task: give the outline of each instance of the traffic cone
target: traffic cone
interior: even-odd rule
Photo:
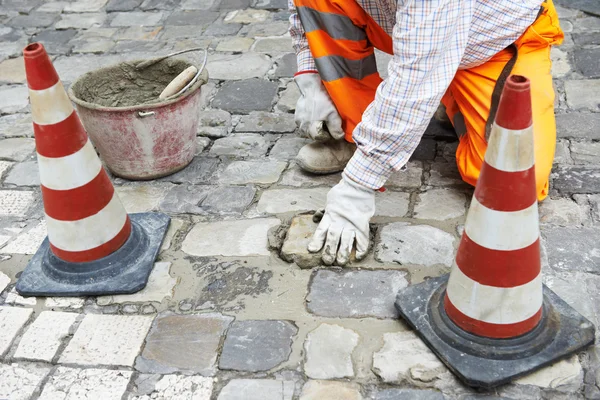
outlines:
[[[30,100],[43,202],[48,235],[18,280],[16,290],[23,296],[72,296],[134,293],[144,288],[170,221],[168,215],[151,213],[127,214],[68,97],[55,69],[42,44],[34,43],[24,48],[24,59]]]
[[[536,192],[534,139],[532,125],[530,81],[523,76],[513,75],[508,78],[503,91],[482,167],[466,220],[465,227],[450,275],[438,277],[400,291],[397,296],[396,307],[400,314],[442,361],[463,381],[470,386],[489,388],[503,384],[563,358],[594,342],[595,329],[591,322],[579,314],[542,283],[538,208]]]

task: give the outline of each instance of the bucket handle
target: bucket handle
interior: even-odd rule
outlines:
[[[138,113],[138,117],[143,118],[156,115],[155,114],[155,111],[139,111]]]

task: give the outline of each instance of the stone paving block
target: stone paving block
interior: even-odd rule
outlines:
[[[26,81],[24,63],[22,56],[18,58],[6,60],[0,63],[0,82],[7,83],[25,83]]]
[[[215,140],[209,154],[217,156],[246,157],[260,157],[266,155],[270,143],[262,136],[258,134],[238,134],[240,135],[231,136]]]
[[[221,0],[184,0],[181,5],[181,10],[209,10],[219,4]]]
[[[162,12],[121,12],[119,13],[115,13],[113,18],[110,24],[111,27],[120,27],[143,26],[158,26],[163,18],[165,14]]]
[[[339,183],[341,179],[341,173],[322,175],[318,175],[307,172],[303,170],[294,162],[285,172],[279,185],[285,186],[302,187],[308,187],[325,186],[332,187]],[[269,158],[273,156],[273,152],[279,143],[289,138],[281,138],[270,152]],[[300,141],[297,143],[291,143],[299,148],[304,143],[302,138],[292,138]],[[291,150],[282,154],[281,157],[295,153]],[[282,145],[282,151],[286,150]],[[293,156],[295,159],[295,154]]]
[[[213,139],[223,138],[228,136],[229,134],[228,128],[223,126],[212,127],[208,126],[199,126],[197,132],[197,136],[202,136]]]
[[[146,0],[141,4],[140,8],[145,11],[150,10],[166,10],[170,11],[175,9],[179,9],[182,0]]]
[[[0,137],[10,138],[29,137],[33,137],[33,123],[29,114],[13,114],[0,117]],[[3,148],[1,140],[0,142],[0,148]]]
[[[6,353],[10,347],[13,341],[30,318],[34,310],[28,308],[8,307],[5,306],[0,308],[0,357]]]
[[[4,182],[6,184],[25,187],[28,186],[40,186],[39,172],[38,165],[36,161],[26,161],[18,164],[14,166],[5,179]]]
[[[159,303],[166,299],[172,299],[174,294],[174,289],[180,280],[180,277],[171,277],[170,273],[171,262],[156,262],[151,272],[147,285],[141,291],[127,295],[101,296],[97,296],[97,304],[102,306],[117,303],[155,302]]]
[[[208,146],[212,143],[210,139],[205,137],[197,137],[196,140],[197,147],[196,154],[197,155],[201,154]]]
[[[207,36],[212,37],[216,37],[231,36],[235,35],[239,32],[242,27],[242,24],[223,23],[222,21],[218,20],[209,26],[204,33]]]
[[[216,20],[219,16],[219,12],[201,11],[175,11],[168,17],[166,21],[166,25],[182,26],[183,25],[195,25],[199,27],[207,26]],[[211,72],[210,76],[214,78]]]
[[[152,329],[146,339],[146,344],[143,352],[136,362],[136,370],[147,373],[158,373],[162,374],[182,371],[198,373],[205,375],[214,375],[216,371],[216,364],[221,338],[234,318],[217,314],[199,314],[177,315],[168,313],[158,316],[152,325]]]
[[[286,167],[288,163],[277,161],[234,161],[219,175],[219,182],[223,184],[246,184],[250,183],[263,184],[270,184],[278,181],[283,171]]]
[[[254,111],[269,111],[276,96],[277,90],[277,83],[261,79],[255,78],[234,82],[226,82],[217,93],[211,104],[215,108],[219,108],[236,113],[248,113]]]
[[[376,207],[373,222],[381,221],[386,223],[388,218],[401,218],[408,214],[410,199],[410,194],[408,193],[385,191],[385,192],[376,194],[375,201]]]
[[[600,169],[586,166],[560,166],[553,174],[553,187],[563,194],[596,193],[600,193]]]
[[[254,219],[252,220],[224,221],[201,223],[197,223],[188,234],[182,244],[182,251],[188,254],[196,256],[214,256],[218,255],[235,257],[250,256],[269,256],[267,237],[267,233],[270,228],[280,223],[279,219]],[[230,238],[239,238],[233,243]]]
[[[208,183],[219,164],[219,160],[214,158],[200,157],[195,157],[190,164],[189,164],[183,169],[178,172],[159,179],[161,181],[166,181],[176,183],[185,183],[195,185]]]
[[[294,132],[296,128],[296,124],[294,120],[294,116],[290,114],[278,114],[262,112],[251,112],[249,115],[243,116],[235,128],[235,132],[255,132],[278,133],[289,133]]]
[[[306,298],[307,308],[313,314],[325,317],[340,318],[363,318],[367,317],[384,318],[397,318],[398,314],[394,306],[395,297],[398,291],[408,286],[406,271],[385,270],[333,271],[324,269],[314,272],[309,288],[309,292]]]
[[[222,389],[216,400],[292,400],[294,392],[294,382],[292,381],[269,379],[233,379]]]
[[[572,36],[575,44],[579,46],[595,46],[600,45],[600,33],[593,32],[595,33],[581,33],[573,34]]]
[[[5,161],[0,161],[0,178],[4,173],[6,171],[16,163]]]
[[[106,8],[106,12],[125,11],[132,11],[139,6],[142,2],[142,0],[110,0]]]
[[[284,52],[288,52],[293,51],[292,42],[291,37],[281,37],[277,38],[266,38],[258,39],[252,48],[252,51],[258,52],[269,53]]]
[[[279,100],[277,104],[277,109],[284,112],[291,113],[295,112],[296,107],[298,100],[300,97],[300,92],[295,82],[291,82],[287,84],[285,91],[281,92]]]
[[[104,53],[110,51],[114,47],[115,43],[113,40],[101,38],[89,38],[87,39],[78,40],[70,42],[73,46],[72,53]]]
[[[41,222],[30,229],[21,233],[13,240],[0,250],[0,253],[7,254],[34,254],[38,249],[47,235],[47,231],[45,222],[43,219]],[[0,201],[0,209],[2,209],[2,205]]]
[[[410,158],[411,161],[416,160],[430,161],[435,158],[437,142],[430,138],[422,138],[419,144],[413,153]]]
[[[226,370],[248,371],[252,372],[267,371],[276,367],[289,358],[294,337],[299,330],[292,322],[273,320],[246,320],[233,322],[228,330],[219,362],[219,368]]]
[[[565,86],[566,98],[568,106],[574,109],[589,109],[597,112],[600,105],[600,98],[598,98],[597,94],[600,90],[600,79],[590,79],[588,80],[571,80],[565,81]]]
[[[37,303],[37,297],[24,297],[19,294],[14,287],[13,287],[6,297],[5,302],[6,305],[12,305],[31,306],[35,306]]]
[[[201,205],[202,209],[212,213],[220,213],[227,214],[234,213],[241,214],[252,202],[256,193],[256,189],[252,186],[228,186],[226,187],[219,187],[209,192],[206,198],[202,201]]]
[[[49,29],[40,32],[33,36],[32,41],[41,42],[45,47],[47,52],[52,55],[54,54],[63,55],[68,53],[72,49],[73,45],[69,41],[74,38],[77,33],[77,29],[63,29],[59,30]],[[62,75],[59,77],[63,78]]]
[[[418,195],[419,198],[415,206],[414,213],[414,217],[418,219],[445,220],[457,218],[465,214],[465,210],[466,198],[465,194],[451,189],[433,189]]]
[[[5,216],[24,216],[34,201],[34,192],[28,191],[2,190],[0,193],[0,215]]]
[[[95,314],[87,314],[60,358],[59,363],[90,365],[133,366],[135,359],[142,347],[146,336],[150,328],[153,318],[144,316],[99,315]]]
[[[66,310],[79,310],[83,308],[85,302],[85,298],[75,297],[47,297],[45,300],[45,306],[53,310],[59,309]]]
[[[227,14],[224,20],[225,23],[234,23],[249,24],[259,22],[264,22],[268,20],[270,15],[269,11],[252,9],[248,9],[246,10],[236,10],[231,12]]]
[[[269,158],[285,161],[295,159],[300,149],[305,145],[311,143],[309,139],[300,138],[298,137],[283,137],[277,141],[269,153]],[[303,172],[296,165],[293,170]],[[311,181],[311,179],[306,179],[307,183]],[[325,177],[330,175],[324,175]]]
[[[0,295],[6,288],[9,284],[10,284],[11,280],[7,275],[0,271]]]
[[[263,23],[255,23],[247,25],[240,30],[239,34],[244,36],[256,38],[259,37],[265,37],[280,36],[286,34],[289,30],[289,22],[285,21],[271,21]]]
[[[160,204],[164,199],[169,189],[171,189],[171,185],[148,185],[143,184],[137,185],[116,187],[115,189],[125,208],[128,213],[137,213],[158,210]]]
[[[288,5],[287,1],[285,0],[259,0],[255,3],[254,8],[261,9],[274,10],[287,9]]]
[[[173,214],[204,214],[207,212],[200,207],[200,203],[206,199],[210,190],[208,187],[200,186],[177,185],[170,190],[166,195],[165,199],[160,203],[160,209],[165,212]]]
[[[277,214],[291,212],[310,211],[324,208],[326,203],[326,198],[329,188],[314,188],[310,189],[277,189],[267,190],[263,192],[257,206],[258,212],[262,213]]]
[[[600,63],[597,62],[600,58],[600,48],[596,48],[594,49],[580,49],[575,52],[575,64],[577,68],[585,77],[590,78],[600,78]]]
[[[461,177],[456,165],[456,163],[440,162],[434,162],[431,166],[429,179],[428,184],[435,187],[454,186],[464,186],[465,184]]]
[[[20,359],[51,362],[57,353],[64,340],[68,335],[71,327],[77,318],[79,314],[63,312],[43,311],[29,327],[21,339],[14,357],[16,359]]]
[[[34,12],[27,15],[18,15],[9,20],[8,23],[11,26],[22,28],[43,28],[51,26],[57,18],[57,14],[51,13],[42,13]]]
[[[362,400],[363,398],[360,392],[360,386],[355,383],[318,380],[309,380],[303,387],[299,400],[323,400],[327,399],[336,400]]]
[[[338,325],[328,324],[321,324],[314,330],[309,333],[304,343],[304,347],[306,354],[306,361],[304,365],[305,374],[310,378],[315,379],[333,379],[338,378],[353,377],[355,373],[352,361],[352,354],[358,343],[359,339],[359,335],[351,329],[347,329]]]
[[[406,169],[394,173],[388,180],[385,184],[385,187],[400,188],[417,188],[421,186],[422,180],[423,170],[422,163],[419,161],[408,162]]]
[[[556,115],[557,135],[560,138],[573,138],[593,140],[600,140],[600,132],[597,128],[600,124],[600,113],[571,113],[567,114],[560,114]]]
[[[78,29],[87,29],[95,27],[101,27],[104,23],[106,19],[106,14],[102,13],[91,13],[81,14],[62,14],[60,20],[55,25],[56,29],[67,29],[71,28]]]
[[[4,0],[2,4],[6,10],[12,10],[16,11],[20,13],[24,13],[28,14],[36,7],[40,5],[40,0]]]
[[[573,162],[570,152],[569,147],[570,144],[569,141],[564,139],[562,140],[558,139],[556,143],[554,159],[552,164],[572,164]]]
[[[215,50],[223,52],[243,52],[249,50],[254,43],[254,39],[250,38],[236,37],[232,37],[234,38],[225,39],[219,42]]]
[[[297,64],[297,59],[295,53],[290,53],[285,55],[276,61],[277,67],[274,73],[274,78],[291,78],[296,73],[298,69]],[[297,85],[293,82],[288,85],[288,89],[294,86],[297,90]],[[294,94],[289,94],[287,95],[291,96]],[[288,106],[289,110],[292,109]],[[294,102],[294,108],[295,106],[295,100]]]
[[[551,56],[552,64],[551,73],[554,78],[559,78],[563,77],[568,74],[571,70],[568,53],[559,49],[560,48],[551,48]]]
[[[530,374],[516,380],[515,383],[525,385],[532,385],[544,388],[556,388],[565,385],[571,385],[575,384],[577,390],[583,382],[583,370],[578,357],[575,355],[565,360],[562,360],[542,369]]]
[[[566,198],[558,198],[554,199],[549,197],[539,204],[539,220],[541,224],[545,224],[565,226],[573,226],[582,225],[587,219],[586,210],[575,202]]]
[[[414,381],[421,382],[431,382],[437,379],[439,375],[448,370],[420,339],[412,332],[384,333],[384,346],[377,352],[373,356],[373,370],[384,382],[394,384],[413,383]]]
[[[234,55],[225,55],[217,54],[210,56],[207,66],[211,79],[224,80],[244,80],[254,78],[261,78],[268,72],[272,65],[272,61],[264,55],[249,53]],[[237,91],[243,94],[247,89],[254,90],[264,87],[257,84],[249,87],[236,85],[231,88],[231,97]],[[255,100],[253,96],[256,95],[260,96],[262,94],[250,92],[248,98],[244,101],[250,101]],[[240,65],[244,65],[243,69],[238,68]],[[218,109],[223,107],[214,106]]]
[[[65,12],[79,13],[94,12],[100,11],[106,4],[109,0],[79,0],[72,3],[67,4],[64,9]]]
[[[433,390],[402,389],[386,389],[377,393],[375,400],[443,400],[445,399],[444,395],[440,392]],[[481,398],[479,397],[472,399],[469,397],[461,397],[461,400],[474,400]],[[494,398],[487,396],[480,399],[495,400]]]
[[[132,375],[131,371],[112,370],[93,368],[95,369],[79,369],[75,368],[59,367],[52,375],[46,384],[38,400],[49,400],[62,399],[66,400],[87,399],[120,400],[124,395]]]
[[[428,266],[440,264],[450,267],[453,261],[454,253],[454,245],[455,239],[451,234],[436,228],[426,225],[412,225],[402,222],[397,222],[385,226],[381,229],[379,241],[376,245],[375,258],[379,261],[389,263],[397,263],[401,265],[408,264],[414,264]]]
[[[321,253],[310,253],[307,248],[308,244],[317,228],[317,224],[313,222],[312,215],[301,215],[293,218],[281,249],[281,257],[288,262],[295,262],[301,268],[311,268],[321,264]]]
[[[127,54],[131,52],[158,53],[165,46],[165,42],[159,41],[136,40],[134,41],[118,41],[114,47],[112,51],[116,53]]]
[[[166,375],[159,380],[151,393],[141,396],[135,396],[130,400],[148,400],[155,399],[159,400],[178,399],[203,400],[210,400],[213,388],[213,379],[205,377],[199,376]]]
[[[11,113],[22,111],[29,104],[28,99],[28,94],[27,90],[25,86],[20,85],[18,86],[6,86],[0,87],[0,114]]]
[[[600,274],[600,228],[553,227],[542,230],[542,235],[545,237],[549,263],[553,269],[567,271],[578,271]]]
[[[118,29],[116,33],[111,37],[115,40],[120,40],[143,41],[153,40],[163,31],[163,27],[159,26],[159,27],[134,26],[124,29]],[[162,39],[166,39],[163,35]]]
[[[94,55],[88,54],[86,55],[79,55],[67,57],[63,56],[58,57],[53,63],[63,83],[68,82],[73,82],[81,75],[92,70],[116,64],[122,61],[122,55]]]
[[[0,364],[0,397],[9,400],[26,400],[30,399],[36,390],[50,371],[50,367],[44,367],[29,365],[25,366],[18,363],[14,363],[10,365]]]
[[[570,146],[571,154],[572,159],[575,164],[600,164],[600,143],[596,142],[578,142],[572,141]]]
[[[35,148],[35,142],[33,139],[25,138],[10,138],[8,139],[0,140],[0,159],[8,159],[6,160],[21,162],[28,158],[33,152]]]

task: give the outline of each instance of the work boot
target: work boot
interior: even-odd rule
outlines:
[[[315,142],[304,146],[299,152],[296,158],[298,165],[305,171],[316,174],[329,174],[342,171],[353,155],[356,148],[356,144],[341,140],[332,140],[324,142]]]

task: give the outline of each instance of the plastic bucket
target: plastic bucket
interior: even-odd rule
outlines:
[[[208,81],[208,72],[204,69],[194,84],[178,97],[164,101],[159,99],[159,95],[172,79],[192,64],[187,61],[179,59],[165,59],[144,69],[136,70],[135,66],[144,60],[135,60],[88,72],[77,79],[68,90],[69,97],[75,104],[81,120],[90,138],[107,167],[114,175],[131,180],[144,180],[153,179],[172,174],[186,167],[193,159],[196,149],[196,137],[200,108],[201,86]]]

